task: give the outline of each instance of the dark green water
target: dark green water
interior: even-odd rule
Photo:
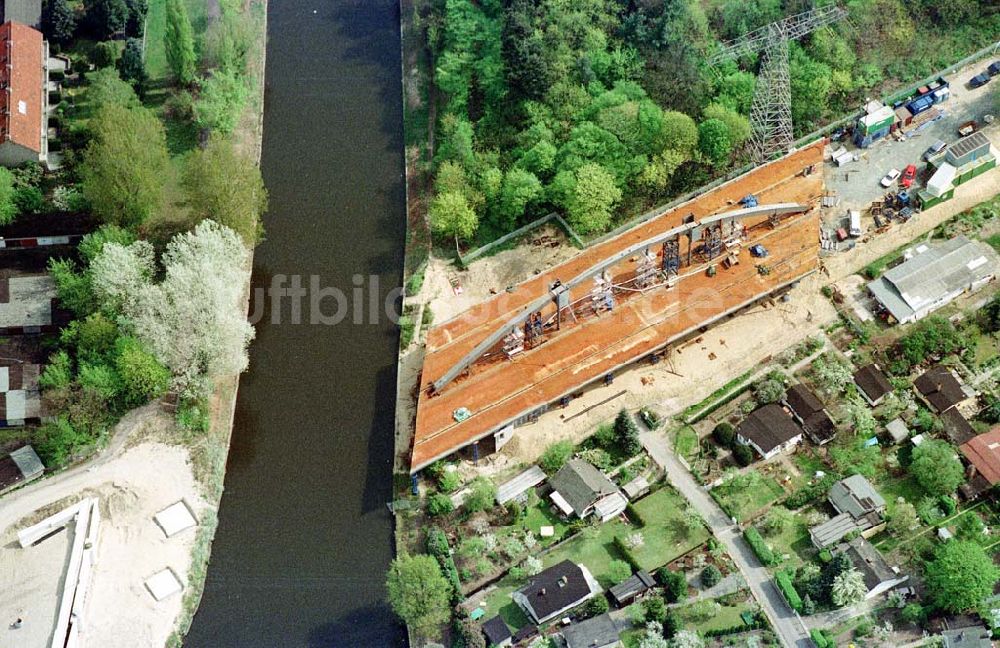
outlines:
[[[402,631],[384,602],[383,577],[393,554],[391,520],[385,505],[390,496],[397,331],[384,315],[378,323],[309,325],[307,296],[301,324],[292,324],[287,301],[276,325],[268,301],[250,353],[251,365],[241,382],[220,517],[204,597],[185,644],[191,648],[324,647],[405,646]],[[256,251],[253,286],[266,288],[274,275],[318,275],[323,286],[338,286],[350,295],[354,275],[379,277],[379,299],[400,282],[405,225],[398,0],[270,0],[266,76],[263,170],[271,201],[266,221],[267,239]]]

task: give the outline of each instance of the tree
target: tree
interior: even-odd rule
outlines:
[[[233,230],[240,235],[246,245],[252,247],[260,240],[262,233],[261,217],[267,207],[267,193],[258,166],[248,157],[239,153],[230,140],[213,137],[205,148],[194,151],[186,162],[182,182],[192,214],[198,220],[210,219]]]
[[[0,167],[0,225],[5,225],[13,222],[18,213],[18,207],[15,201],[16,197],[16,193],[13,187],[13,175],[8,169]]]
[[[702,570],[700,578],[702,585],[707,588],[710,588],[717,584],[721,579],[721,572],[715,565],[709,564]]]
[[[608,570],[608,578],[616,585],[621,583],[628,579],[632,574],[632,569],[628,562],[621,560],[612,560],[609,565]]]
[[[198,127],[225,135],[230,134],[237,125],[249,93],[247,86],[239,73],[223,70],[216,70],[206,79],[198,81],[200,91],[198,100],[195,106],[195,117]]]
[[[589,233],[605,230],[610,222],[612,210],[622,197],[622,193],[615,183],[615,178],[601,165],[594,163],[586,163],[576,171],[575,183],[566,205],[569,222],[581,233]]]
[[[583,607],[583,614],[588,618],[600,615],[608,612],[610,606],[606,597],[602,593],[590,599]]]
[[[989,332],[995,332],[1000,331],[1000,295],[995,295],[979,312],[979,318],[983,326]],[[1000,98],[1000,91],[996,94]]]
[[[863,600],[868,593],[868,589],[865,583],[863,575],[857,569],[851,568],[837,575],[833,581],[830,594],[832,603],[838,607],[844,607],[856,604]]]
[[[548,446],[543,453],[539,461],[540,465],[546,473],[551,474],[556,472],[569,460],[573,453],[574,448],[572,443],[564,440],[556,442]]]
[[[120,105],[108,104],[101,107],[90,124],[93,137],[84,154],[81,172],[84,192],[96,215],[106,222],[129,226],[140,225],[160,205],[168,161],[164,129],[160,121],[152,112],[141,108],[129,109]]]
[[[903,501],[897,503],[894,511],[888,521],[887,526],[890,533],[897,538],[901,538],[907,535],[919,525],[919,520],[916,513],[915,507],[909,502]]]
[[[77,24],[77,15],[67,0],[47,0],[43,6],[42,15],[42,31],[52,41],[59,43],[69,43],[73,38]]]
[[[926,620],[927,616],[927,611],[925,607],[917,603],[910,603],[903,608],[900,614],[902,619],[906,622],[921,626]]]
[[[506,229],[512,229],[519,219],[523,217],[528,206],[542,196],[543,192],[541,183],[534,174],[526,170],[514,168],[508,171],[503,179],[498,208]]]
[[[721,447],[730,447],[736,440],[735,430],[731,424],[725,421],[723,421],[716,425],[712,433],[715,440]]]
[[[43,389],[50,390],[62,389],[69,386],[73,379],[73,370],[72,361],[68,353],[64,350],[60,350],[50,356],[48,362],[45,366],[42,373],[39,378],[39,384]]]
[[[166,28],[164,34],[164,44],[167,62],[178,83],[184,86],[190,85],[194,80],[196,72],[196,58],[192,26],[184,0],[166,0]]]
[[[627,410],[622,409],[615,418],[614,429],[618,446],[631,457],[641,451],[642,445],[638,435],[638,430],[633,418]]]
[[[661,624],[654,621],[646,622],[645,631],[641,636],[638,643],[637,648],[669,648],[669,645],[663,634],[663,629]]]
[[[155,255],[152,245],[145,241],[137,241],[127,246],[110,242],[102,246],[101,251],[92,261],[89,270],[94,294],[101,306],[111,312],[121,312],[127,301],[135,299],[142,288],[151,281],[155,268]]]
[[[125,0],[126,5],[128,12],[125,29],[126,35],[131,36],[142,36],[146,17],[148,12],[148,0]]]
[[[443,493],[435,493],[428,498],[427,507],[428,514],[432,516],[439,516],[448,514],[454,510],[454,506],[450,497]]]
[[[773,378],[765,378],[754,385],[754,397],[758,403],[763,404],[775,403],[783,399],[785,395],[785,388],[783,383]]]
[[[921,486],[931,495],[951,495],[964,480],[964,470],[954,447],[943,440],[928,440],[916,447],[913,451],[913,459],[909,468],[910,472]]]
[[[682,627],[681,620],[673,609],[667,609],[662,624],[662,632],[664,637],[668,639],[673,638]]]
[[[492,507],[496,496],[496,487],[491,480],[483,476],[478,476],[469,484],[470,492],[466,497],[464,504],[467,511],[471,513],[486,510]]]
[[[168,390],[171,376],[169,370],[152,355],[136,338],[129,336],[120,336],[115,343],[114,365],[121,382],[124,404],[128,407],[134,407],[151,401],[164,395]]]
[[[754,456],[753,450],[747,445],[738,442],[733,448],[733,457],[740,466],[747,466],[753,462]]]
[[[88,81],[86,96],[94,113],[99,113],[101,108],[110,104],[114,104],[126,108],[139,108],[141,104],[132,86],[122,80],[116,71],[110,68],[102,68],[88,75]]]
[[[969,512],[960,517],[956,525],[956,536],[961,539],[981,543],[991,540],[987,534],[987,529],[979,515],[974,512]]]
[[[49,260],[48,266],[49,272],[55,282],[57,294],[61,305],[80,317],[85,316],[94,311],[97,306],[90,279],[88,274],[78,271],[76,264],[72,259],[58,259],[54,257]]]
[[[652,595],[644,599],[642,603],[644,614],[646,621],[652,621],[662,623],[666,617],[667,613],[667,609],[664,601],[662,597],[657,595]]]
[[[116,68],[120,53],[117,41],[102,41],[95,44],[91,58],[91,62],[99,69]],[[116,70],[115,72],[116,78],[120,79]]]
[[[467,240],[471,238],[478,227],[478,218],[476,214],[470,207],[465,196],[459,193],[451,192],[437,195],[432,202],[429,212],[432,230],[441,235],[462,240]]]
[[[482,631],[480,624],[466,615],[458,615],[454,622],[454,628],[461,642],[456,641],[453,645],[468,648],[488,648],[485,637]]]
[[[823,566],[818,581],[819,584],[816,598],[830,601],[831,599],[833,585],[837,577],[853,568],[853,564],[845,553],[840,552],[833,555],[832,559]]]
[[[794,516],[788,509],[783,506],[773,506],[767,513],[764,518],[762,525],[764,532],[769,535],[776,535],[781,533],[792,521]]]
[[[89,0],[87,4],[86,21],[90,30],[101,40],[106,40],[124,30],[129,16],[129,11],[125,0]]]
[[[664,588],[664,597],[667,603],[676,603],[686,598],[688,594],[688,586],[684,574],[664,568],[658,571],[658,577]]]
[[[248,252],[237,235],[231,230],[212,221],[203,221],[193,231],[176,235],[168,244],[161,260],[166,273],[161,283],[144,285],[133,299],[124,300],[123,315],[135,334],[174,375],[173,387],[185,396],[198,397],[207,395],[213,377],[240,374],[247,366],[246,348],[253,336],[253,329],[246,319],[243,300]]]
[[[965,540],[952,539],[939,546],[935,552],[933,560],[926,563],[924,583],[927,587],[930,600],[938,607],[949,612],[958,613],[973,609],[992,593],[995,585],[1000,576],[1000,571],[980,544]]]
[[[704,648],[705,644],[700,635],[695,630],[678,630],[669,644],[670,648]]]
[[[127,42],[117,65],[120,76],[133,87],[139,96],[143,96],[147,80],[147,73],[145,67],[143,48],[141,39],[129,38]]]
[[[434,557],[422,554],[413,556],[404,554],[394,559],[388,572],[386,583],[388,601],[398,616],[418,633],[427,634],[439,625],[448,621],[451,615],[450,608],[451,587],[442,574],[438,561]]]
[[[715,166],[720,166],[728,160],[733,148],[728,126],[722,121],[718,119],[707,119],[698,125],[698,147],[702,154]]]
[[[726,124],[728,131],[730,143],[733,148],[737,147],[749,138],[751,134],[751,129],[749,120],[745,117],[737,112],[733,109],[718,103],[714,103],[709,105],[703,110],[703,115],[706,120],[711,119],[717,119]]]

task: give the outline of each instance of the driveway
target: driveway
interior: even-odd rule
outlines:
[[[640,433],[642,444],[657,464],[665,470],[668,480],[702,516],[716,537],[725,547],[742,574],[753,595],[762,608],[783,645],[789,648],[808,648],[812,645],[805,627],[795,614],[787,605],[774,584],[768,570],[761,565],[743,538],[738,527],[726,515],[675,456],[665,433],[645,430]]]

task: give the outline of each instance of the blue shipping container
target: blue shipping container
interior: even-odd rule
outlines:
[[[934,104],[934,98],[930,95],[926,95],[910,102],[907,107],[914,116],[929,109]]]

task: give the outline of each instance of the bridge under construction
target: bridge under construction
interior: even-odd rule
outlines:
[[[464,449],[475,458],[496,451],[518,433],[518,426],[534,419],[554,405],[566,404],[588,384],[612,381],[614,373],[637,361],[653,360],[670,347],[712,324],[791,286],[818,268],[818,204],[823,192],[822,158],[823,140],[758,168],[586,250],[566,262],[429,330],[420,384],[410,472]]]

